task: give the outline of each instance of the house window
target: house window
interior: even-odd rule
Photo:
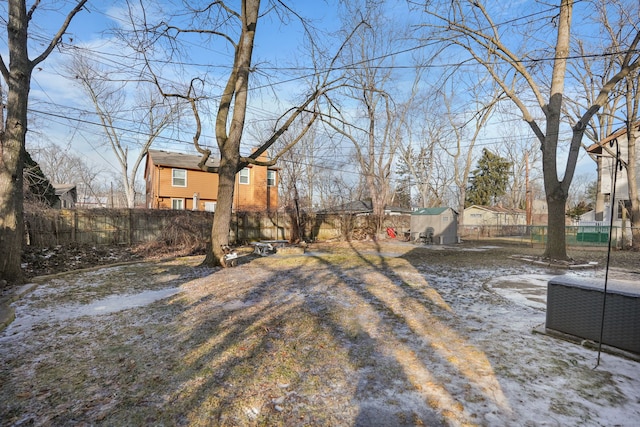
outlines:
[[[482,214],[471,214],[471,216],[470,214],[471,218],[482,218]]]
[[[250,170],[247,168],[243,168],[239,173],[239,183],[242,184],[250,184]]]
[[[172,169],[172,186],[177,187],[186,187],[187,185],[187,171],[183,169]]]
[[[618,203],[617,215],[617,219],[622,219],[623,217],[623,211],[626,210],[626,218],[629,218],[628,212],[629,213],[631,208],[631,204],[630,200],[619,200]]]
[[[173,199],[172,197],[171,201],[171,205],[172,209],[179,210],[183,210],[184,208],[184,199]]]
[[[205,202],[204,207],[205,211],[210,212],[215,212],[217,204],[216,202]]]
[[[273,170],[268,170],[267,173],[267,185],[270,187],[272,187],[276,185],[276,172]]]

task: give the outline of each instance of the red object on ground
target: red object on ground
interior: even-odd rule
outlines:
[[[396,233],[394,229],[389,227],[386,230],[387,233],[390,238],[396,238]]]

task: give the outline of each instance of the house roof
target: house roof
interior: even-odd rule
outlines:
[[[201,160],[203,156],[199,155],[169,152],[160,150],[149,150],[148,154],[155,165],[185,169],[200,170],[198,164]],[[219,165],[219,160],[210,158],[206,162],[207,167],[217,168]]]
[[[436,216],[441,214],[449,209],[451,209],[447,207],[433,207],[429,208],[421,208],[416,210],[412,212],[412,215],[427,215]]]
[[[364,213],[370,213],[373,211],[372,202],[369,200],[364,201],[360,200],[356,200],[337,206],[326,209],[319,210],[319,213],[349,213],[353,214]],[[385,206],[385,211],[396,212],[404,213],[403,212],[409,213],[412,211],[407,208],[403,208],[395,206]]]
[[[76,189],[76,185],[70,184],[51,184],[55,191],[55,196],[60,196],[65,194]]]
[[[348,202],[341,205],[328,208],[320,211],[322,213],[365,213],[372,212],[372,205],[371,201],[365,201],[357,200],[355,201]]]
[[[496,213],[515,214],[526,214],[526,210],[515,208],[507,208],[500,206],[488,206],[476,205],[472,205],[465,209],[465,210],[473,208],[477,208],[478,209]]]
[[[597,154],[601,154],[603,146],[604,146],[611,141],[625,134],[626,136],[627,130],[626,126],[615,131],[609,135],[605,138],[597,142],[592,144],[587,148],[587,152]],[[635,125],[640,127],[640,122],[636,122]]]
[[[154,164],[158,166],[162,166],[185,169],[197,170],[201,170],[198,165],[202,158],[202,155],[188,154],[164,151],[162,150],[148,150],[148,154],[151,158]],[[208,168],[213,168],[215,172],[219,166],[219,159],[215,159],[210,157],[205,164]],[[273,166],[269,166],[268,169],[273,170],[279,170],[280,168]],[[253,165],[248,165],[250,169]]]

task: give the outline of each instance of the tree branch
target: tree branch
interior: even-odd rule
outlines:
[[[55,47],[59,42],[66,31],[72,20],[75,15],[80,12],[88,0],[79,0],[77,5],[70,11],[65,20],[56,34],[52,39],[46,49],[37,57],[31,62],[32,67],[33,67],[46,59],[48,55],[52,52]],[[40,0],[38,0],[33,6],[29,16],[30,17]]]

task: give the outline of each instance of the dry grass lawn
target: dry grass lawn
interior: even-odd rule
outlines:
[[[73,425],[298,426],[451,425],[621,425],[640,418],[639,363],[606,354],[601,368],[593,370],[594,351],[531,332],[544,321],[544,311],[514,303],[485,286],[493,277],[549,273],[549,269],[510,259],[511,253],[537,253],[541,250],[509,247],[477,248],[467,245],[446,249],[426,248],[406,243],[313,244],[304,255],[245,256],[240,266],[224,270],[199,268],[200,256],[72,273],[41,281],[35,290],[15,303],[17,320],[0,334],[0,425]],[[625,254],[626,260],[613,256],[619,267],[637,264],[638,254]],[[577,254],[584,259],[604,261],[603,251]],[[133,295],[145,295],[154,302],[135,302]]]

